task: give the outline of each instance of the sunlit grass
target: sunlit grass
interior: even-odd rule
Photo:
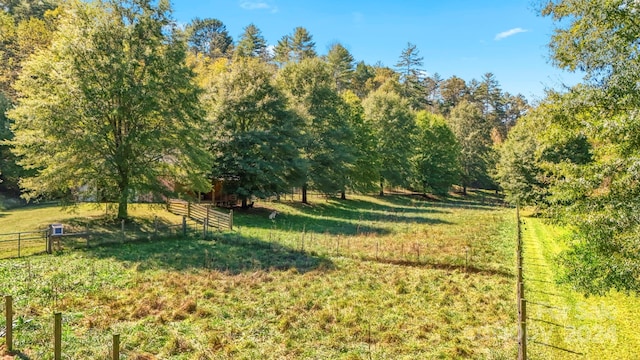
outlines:
[[[0,292],[14,295],[16,316],[21,319],[15,333],[15,348],[32,358],[51,359],[52,312],[61,310],[64,314],[63,357],[72,359],[103,358],[107,353],[112,332],[121,333],[123,353],[131,359],[295,359],[380,359],[467,358],[512,359],[516,351],[514,258],[515,228],[513,210],[469,204],[427,202],[405,196],[385,197],[354,197],[347,201],[315,199],[310,206],[289,202],[259,202],[252,210],[235,212],[236,232],[211,234],[213,240],[183,239],[122,244],[0,262]],[[280,212],[272,222],[267,216],[274,210]]]
[[[566,286],[559,285],[555,282],[558,269],[554,259],[567,246],[566,241],[567,230],[562,228],[545,223],[542,219],[527,217],[524,221],[523,233],[524,255],[525,296],[529,303],[528,316],[531,320],[527,323],[530,341],[529,352],[530,358],[550,359],[574,359],[578,357],[589,359],[637,359],[640,334],[637,330],[640,326],[640,303],[637,296],[612,291],[605,296],[591,296],[587,298]],[[565,350],[553,348],[547,345],[554,346]],[[580,352],[583,356],[575,355]]]

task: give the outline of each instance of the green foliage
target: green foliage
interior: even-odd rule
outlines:
[[[244,28],[244,31],[239,40],[235,50],[235,55],[241,57],[256,57],[268,62],[270,56],[267,48],[267,44],[261,32],[253,23]]]
[[[489,172],[493,163],[494,151],[492,147],[491,130],[491,125],[487,123],[487,119],[483,116],[481,108],[477,104],[466,101],[461,101],[452,111],[448,121],[453,132],[460,147],[459,161],[461,169],[461,176],[460,180],[465,193],[467,188],[472,185],[480,186],[490,184],[489,176]]]
[[[338,43],[332,45],[326,57],[326,60],[329,65],[336,88],[339,93],[347,89],[351,89],[351,81],[354,71],[354,58],[345,47]]]
[[[305,59],[313,58],[317,56],[315,49],[315,43],[312,39],[312,35],[303,27],[296,27],[292,35],[285,35],[280,39],[274,49],[275,55],[275,61],[281,64],[284,64],[290,61],[299,62]]]
[[[416,110],[424,107],[426,99],[425,94],[425,88],[421,85],[424,77],[422,67],[424,58],[419,55],[419,51],[415,44],[408,43],[406,48],[402,52],[399,61],[395,65],[401,75],[400,76],[400,80],[402,85],[401,90],[401,95],[410,101],[412,108]]]
[[[301,160],[298,152],[300,136],[300,118],[286,109],[286,99],[273,82],[273,68],[260,60],[248,58],[239,58],[229,65],[228,69],[217,77],[205,97],[205,105],[209,114],[212,143],[212,153],[215,157],[213,171],[214,178],[224,179],[227,183],[225,187],[228,191],[236,193],[246,207],[246,200],[252,196],[263,198],[278,193],[285,192],[287,188],[301,172]]]
[[[446,195],[449,191],[451,187],[459,178],[459,167],[458,163],[459,153],[459,149],[455,136],[447,124],[443,116],[421,111],[416,114],[416,121],[418,129],[416,139],[416,154],[413,159],[415,170],[415,182],[425,193],[430,192],[440,195]]]
[[[456,76],[452,76],[451,78],[444,80],[440,86],[440,95],[442,99],[442,108],[441,113],[447,116],[458,104],[464,100],[468,100],[470,91],[467,86],[464,80]]]
[[[196,53],[203,54],[211,58],[230,57],[233,47],[233,40],[226,29],[226,27],[220,20],[211,18],[201,19],[196,17],[191,21],[187,27],[187,39],[190,50]]]
[[[356,66],[353,74],[352,89],[356,95],[362,99],[365,98],[369,91],[367,88],[367,84],[369,80],[375,76],[375,69],[371,66],[366,64],[362,61],[359,61]]]
[[[558,275],[568,271],[573,272],[556,262],[556,257],[570,246],[571,227],[553,226],[545,218],[523,217],[523,247],[525,287],[525,292],[528,304],[545,304],[546,306],[527,306],[528,316],[540,320],[527,322],[527,333],[537,338],[543,338],[546,344],[580,353],[584,359],[633,359],[637,354],[636,344],[640,342],[640,335],[637,331],[640,319],[637,315],[640,305],[635,294],[614,291],[610,291],[605,294],[585,297],[584,294],[557,282]],[[528,357],[534,359],[548,359],[569,360],[577,358],[576,354],[560,351],[556,348],[532,345],[528,347]],[[526,266],[528,262],[537,266]]]
[[[198,101],[198,91],[192,83],[193,74],[185,65],[184,41],[171,28],[172,23],[168,16],[169,8],[164,1],[157,8],[145,0],[133,0],[120,3],[74,3],[63,16],[50,48],[38,51],[25,65],[16,87],[22,96],[9,115],[14,121],[14,149],[24,167],[37,171],[36,175],[22,180],[26,198],[32,198],[75,191],[81,196],[95,197],[96,190],[100,190],[105,198],[120,202],[118,217],[127,218],[127,203],[132,193],[167,193],[166,180],[194,185],[195,190],[208,188],[203,173],[210,164],[208,157],[200,148],[202,141],[199,132],[202,115]]]
[[[372,123],[366,121],[364,111],[361,100],[352,92],[348,90],[341,94],[345,106],[341,108],[342,111],[341,116],[346,119],[353,134],[352,141],[350,147],[354,157],[354,161],[349,166],[346,184],[346,188],[356,192],[366,193],[375,190],[376,183],[379,179],[380,160],[376,151],[376,141],[372,127]]]
[[[42,18],[46,11],[54,9],[58,6],[59,1],[55,0],[0,0],[0,9],[5,11],[18,20],[27,20],[31,18]]]
[[[557,66],[567,69],[584,71],[587,84],[578,86],[563,96],[553,98],[557,108],[552,117],[553,131],[549,132],[549,138],[567,139],[564,151],[548,151],[551,158],[566,159],[551,167],[555,180],[551,199],[557,207],[556,213],[563,222],[571,225],[575,232],[574,244],[562,256],[563,263],[569,267],[564,279],[585,293],[603,293],[612,288],[640,292],[640,265],[638,235],[640,223],[634,214],[638,214],[640,193],[638,169],[640,123],[637,114],[640,103],[637,86],[640,76],[639,42],[635,41],[640,35],[637,18],[640,5],[635,1],[593,1],[559,0],[544,2],[540,12],[556,20],[557,28],[550,42],[551,55]]]
[[[347,187],[348,168],[354,161],[354,152],[351,147],[353,137],[353,133],[346,118],[342,116],[341,109],[346,105],[334,89],[332,78],[328,64],[317,58],[309,58],[296,63],[289,63],[278,73],[278,83],[287,95],[291,106],[304,121],[302,131],[304,135],[301,142],[303,155],[307,162],[308,168],[304,183],[319,191],[328,194],[343,190]]]
[[[376,141],[375,151],[380,160],[380,190],[382,195],[385,181],[389,186],[408,186],[412,175],[411,159],[414,153],[415,119],[408,102],[395,92],[387,92],[381,89],[370,94],[364,101],[365,117],[373,130]]]
[[[541,180],[543,170],[540,167],[540,163],[537,154],[539,146],[535,133],[532,130],[536,119],[531,116],[532,120],[526,117],[519,121],[517,125],[511,130],[507,139],[503,145],[499,148],[499,160],[496,167],[496,178],[502,189],[506,192],[508,201],[514,204],[518,203],[523,205],[527,204],[536,205],[540,205],[544,200],[546,193],[544,186]]]

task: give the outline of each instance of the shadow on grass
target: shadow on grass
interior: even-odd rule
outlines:
[[[182,271],[187,270],[208,269],[222,271],[235,274],[251,271],[263,270],[267,271],[296,269],[300,273],[316,270],[329,270],[334,268],[333,263],[325,257],[277,245],[254,238],[250,238],[231,233],[216,235],[213,240],[175,239],[157,240],[152,242],[146,241],[141,241],[118,244],[104,245],[87,249],[87,253],[96,258],[109,258],[136,266],[138,271],[151,271],[161,269]]]
[[[441,270],[446,271],[454,271],[493,276],[499,276],[507,278],[514,278],[515,276],[510,272],[504,270],[478,267],[474,265],[465,265],[437,262],[428,260],[424,261],[399,260],[395,259],[379,259],[368,257],[362,259],[366,261],[388,264],[399,266]]]
[[[322,202],[309,205],[291,202],[279,203],[292,209],[286,214],[277,215],[273,220],[268,219],[272,209],[267,208],[269,203],[264,203],[265,207],[246,209],[239,209],[235,214],[235,224],[241,227],[301,231],[339,235],[355,235],[359,233],[368,233],[382,235],[389,235],[392,231],[387,228],[372,225],[366,223],[377,222],[382,223],[449,224],[449,222],[439,219],[428,217],[428,214],[447,213],[442,210],[411,205],[413,202],[400,199],[396,196],[389,196],[389,201],[384,204],[361,200],[345,200],[329,199]]]

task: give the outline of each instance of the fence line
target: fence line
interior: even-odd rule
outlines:
[[[518,340],[519,344],[518,349],[518,360],[527,360],[527,338],[526,323],[527,317],[526,306],[527,304],[524,291],[525,291],[523,279],[523,266],[522,231],[520,213],[520,207],[517,203],[516,209],[517,231],[517,247],[516,251],[517,263],[517,283],[516,287],[518,312]]]
[[[13,354],[13,332],[12,328],[13,322],[13,297],[10,295],[5,295],[5,312],[6,320],[5,341],[6,350],[9,354]],[[62,313],[56,311],[54,314],[54,337],[53,335],[54,360],[62,360]],[[119,360],[120,356],[120,334],[113,334],[112,339],[112,345],[110,353],[110,358],[113,360]]]
[[[221,231],[226,230],[233,230],[233,210],[230,210],[228,214],[213,209],[213,204],[198,204],[189,202],[184,200],[174,199],[169,199],[167,202],[167,210],[175,214],[185,216],[203,224],[207,223],[207,227],[214,227]]]
[[[187,220],[183,215],[184,220],[177,224],[164,224],[159,222],[157,218],[153,221],[153,225],[144,229],[131,230],[122,225],[120,232],[106,229],[86,227],[79,232],[66,232],[61,235],[50,235],[49,230],[45,230],[0,234],[0,259],[6,259],[48,253],[65,248],[89,247],[117,243],[122,243],[141,240],[151,240],[175,236],[185,236],[199,233],[200,225],[192,219]]]
[[[525,295],[525,290],[523,272],[523,242],[520,210],[519,203],[516,208],[517,228],[517,301],[518,305],[519,345],[518,360],[527,360],[527,319],[536,322],[545,323],[549,325],[571,330],[576,330],[575,328],[536,318],[529,318],[527,315],[527,303],[549,309],[558,310],[565,310],[558,307],[536,302],[527,302]],[[532,337],[532,343],[556,350],[576,355],[584,356],[584,354],[579,352],[550,344],[533,340],[536,337]],[[528,281],[547,283],[552,282],[531,278],[527,278]],[[528,266],[543,266],[540,264],[528,264]]]
[[[39,230],[35,231],[31,231],[19,232],[0,234],[0,258],[11,258],[27,256],[46,251],[46,242],[47,230]]]

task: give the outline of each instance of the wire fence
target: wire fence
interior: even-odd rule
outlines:
[[[196,221],[184,216],[181,222],[177,223],[160,222],[157,218],[150,224],[143,225],[137,224],[127,224],[123,221],[119,229],[113,227],[97,226],[85,226],[84,228],[72,227],[70,232],[64,232],[60,235],[52,235],[50,229],[21,232],[17,232],[0,234],[0,259],[17,258],[39,254],[48,253],[65,249],[74,248],[91,247],[104,245],[139,241],[144,240],[151,241],[174,237],[190,237],[202,235],[208,237],[210,232],[217,230],[216,228],[209,228],[203,229],[203,225]]]

